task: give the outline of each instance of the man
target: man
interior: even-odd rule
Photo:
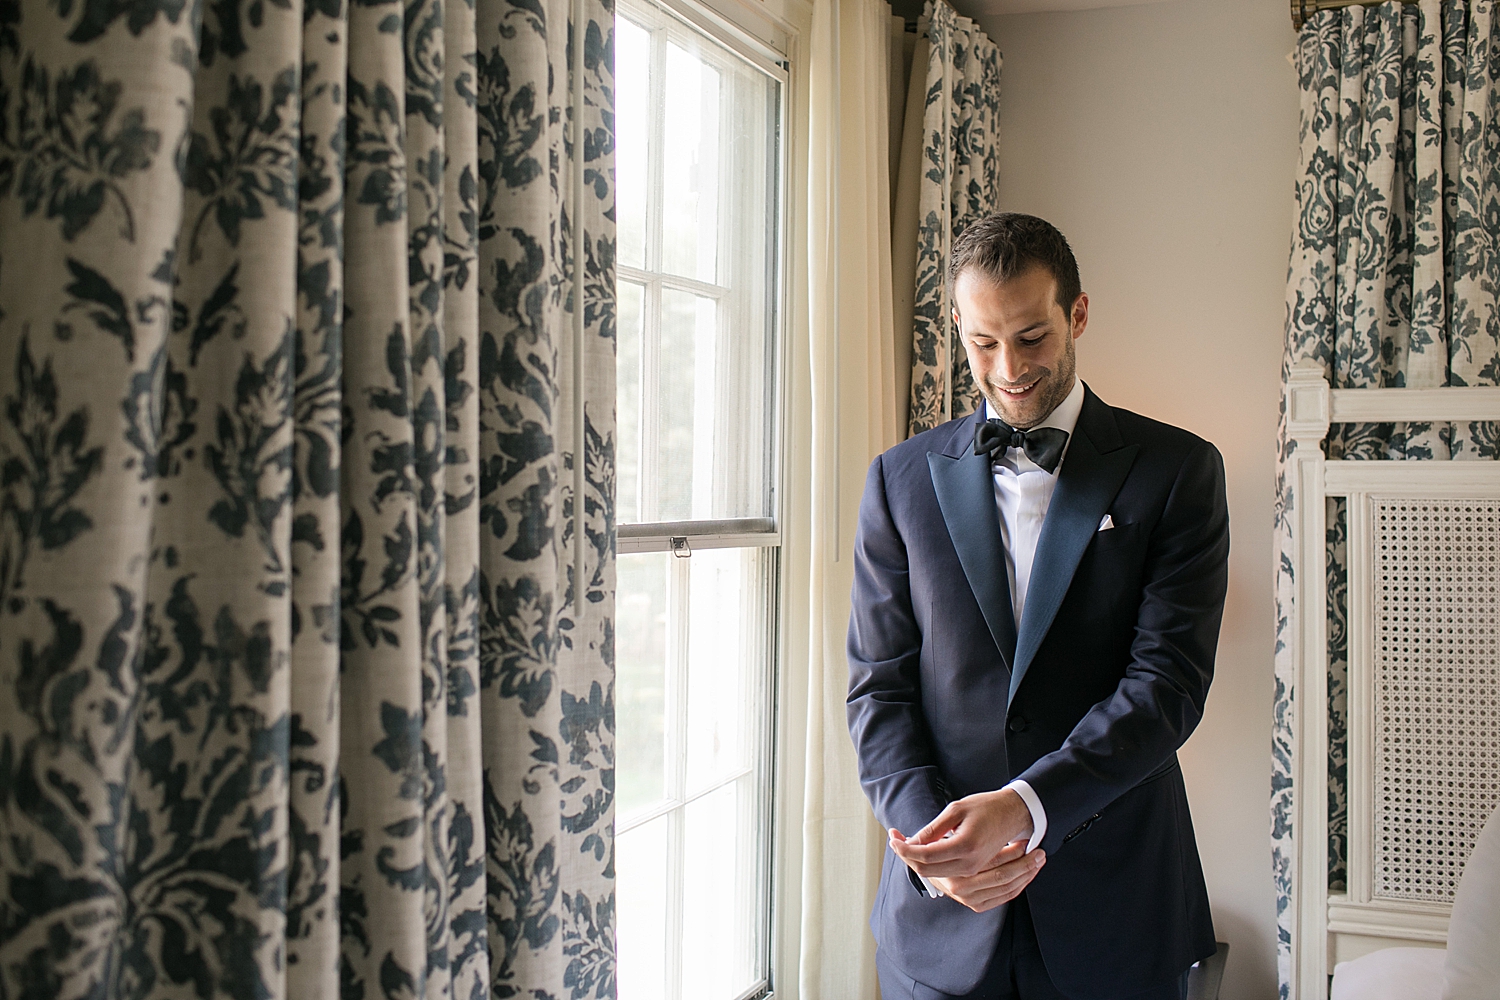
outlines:
[[[1200,721],[1210,681],[1227,582],[1228,525],[1222,461],[1214,446],[1184,431],[1106,404],[1076,379],[1074,342],[1086,329],[1089,305],[1063,234],[1039,218],[1004,213],[975,223],[955,242],[950,267],[955,322],[986,405],[886,451],[871,465],[860,512],[850,628],[848,717],[865,791],[890,840],[872,920],[884,1000],[990,997],[1024,1000],[1180,1000],[1188,968],[1216,946],[1176,751]]]

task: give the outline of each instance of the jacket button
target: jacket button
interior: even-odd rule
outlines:
[[[1011,732],[1019,733],[1025,730],[1027,724],[1025,719],[1018,715],[1013,717],[1009,720],[1008,727]]]

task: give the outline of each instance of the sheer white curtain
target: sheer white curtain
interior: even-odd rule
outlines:
[[[874,456],[903,438],[892,311],[888,84],[895,37],[886,0],[815,0],[808,52],[805,132],[806,249],[799,266],[805,297],[793,304],[801,329],[794,332],[788,483],[792,500],[787,520],[787,656],[782,693],[783,794],[791,829],[783,840],[781,993],[793,996],[792,969],[798,970],[795,994],[806,1000],[875,997],[874,943],[867,925],[885,840],[861,791],[844,712],[847,670],[844,648],[852,576],[851,553],[864,474]]]

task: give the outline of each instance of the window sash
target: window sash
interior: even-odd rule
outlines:
[[[713,593],[696,590],[693,583],[694,559],[668,559],[666,567],[662,786],[660,796],[616,817],[616,841],[654,823],[663,823],[658,836],[665,840],[665,910],[664,1000],[691,1000],[684,984],[684,922],[689,903],[689,865],[688,838],[691,806],[727,789],[735,789],[739,828],[749,839],[737,845],[725,845],[725,859],[740,887],[739,933],[754,935],[748,941],[737,935],[736,946],[751,945],[757,976],[741,997],[765,995],[771,974],[774,817],[774,714],[776,667],[779,657],[778,585],[781,570],[779,549],[755,548],[745,552],[740,607],[739,648],[744,656],[737,697],[727,703],[721,697],[710,704],[737,706],[742,756],[722,772],[693,776],[689,756],[694,740],[692,679],[703,669],[703,646],[714,642],[713,634],[692,634],[695,617],[701,623],[703,609],[695,616],[691,598]]]
[[[647,150],[644,267],[617,264],[618,280],[641,286],[639,455],[635,477],[640,521],[619,523],[620,552],[660,551],[671,547],[671,537],[687,537],[704,549],[740,545],[777,545],[780,541],[775,514],[780,508],[785,370],[786,261],[788,148],[786,137],[789,65],[783,55],[708,7],[690,0],[621,0],[617,14],[650,34],[650,120]],[[665,121],[664,91],[667,46],[676,43],[707,64],[724,70],[754,68],[776,83],[770,117],[774,153],[767,179],[767,281],[765,305],[767,354],[761,376],[766,383],[765,420],[760,430],[769,517],[656,521],[655,498],[641,485],[659,481],[661,419],[657,360],[661,354],[662,293],[672,290],[708,299],[720,305],[720,325],[751,294],[662,269]],[[732,203],[739,196],[728,183],[719,186],[719,260],[731,258],[727,225],[734,217]],[[757,449],[755,428],[743,428],[742,447],[751,454]],[[714,43],[729,51],[715,51]]]
[[[696,549],[752,547],[779,547],[781,539],[778,523],[773,518],[742,518],[732,519],[644,523],[618,525],[617,530],[617,551],[622,554],[668,551],[676,551],[685,555]],[[683,542],[678,540],[685,540],[687,552],[682,551]]]

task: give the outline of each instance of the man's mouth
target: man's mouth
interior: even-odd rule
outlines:
[[[996,386],[1005,394],[1013,398],[1020,398],[1026,395],[1039,384],[1040,379],[1023,387],[1014,388],[1001,386]]]

